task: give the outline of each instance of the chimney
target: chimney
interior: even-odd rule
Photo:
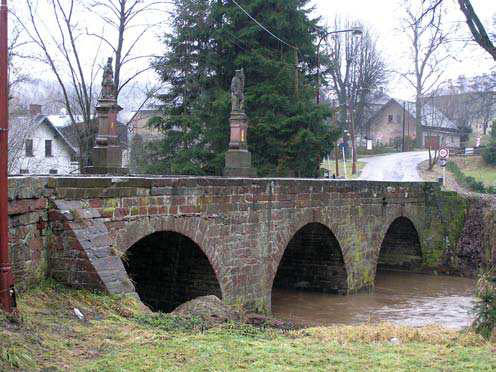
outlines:
[[[42,110],[42,106],[38,104],[30,104],[29,107],[30,116],[33,118],[39,115],[41,115]]]

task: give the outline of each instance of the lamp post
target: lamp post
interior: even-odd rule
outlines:
[[[351,28],[351,29],[332,31],[328,31],[321,29],[318,30],[321,31],[319,40],[317,44],[317,82],[316,103],[320,105],[320,48],[321,44],[328,36],[332,34],[345,33],[349,33],[351,32],[353,36],[358,37],[362,35],[363,31],[359,28]]]
[[[350,126],[350,131],[352,146],[352,175],[356,175],[357,171],[356,166],[357,159],[356,155],[355,130],[354,124],[353,109],[352,102],[352,98],[350,95],[349,104]]]
[[[8,247],[8,183],[7,172],[8,152],[7,148],[8,144],[8,29],[7,25],[8,17],[7,0],[2,0],[0,7],[0,308],[7,313],[11,313],[15,310],[12,268],[9,260]]]

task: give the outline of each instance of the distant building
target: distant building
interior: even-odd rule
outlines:
[[[25,136],[23,147],[18,153],[11,170],[12,174],[72,174],[77,172],[78,168],[78,152],[64,136],[61,131],[50,122],[46,116],[39,115],[35,118],[30,126],[30,130]],[[15,125],[18,120],[13,120],[10,125]]]
[[[412,140],[416,140],[415,103],[411,102],[406,102],[394,99],[391,99],[386,103],[368,120],[369,136],[375,145],[381,144],[382,145],[392,146],[402,143],[403,136]],[[440,111],[431,105],[425,104],[423,107],[423,113],[421,122],[422,126],[422,146],[426,147],[430,144],[434,149],[440,145],[445,145],[451,147],[460,147],[460,134],[457,126]]]
[[[70,117],[64,113],[60,115],[41,115],[41,105],[30,105],[30,117],[16,117],[10,118],[9,144],[9,151],[12,155],[9,160],[9,174],[57,175],[79,174],[79,159],[78,132],[72,123]],[[119,139],[123,149],[123,165],[127,166],[127,127],[119,125]],[[21,139],[15,138],[10,138],[10,136],[22,137]],[[79,123],[75,126],[83,124]]]
[[[119,117],[122,122],[128,123],[131,138],[137,135],[139,135],[144,141],[157,139],[160,138],[160,132],[156,129],[152,128],[148,126],[148,122],[151,118],[162,115],[161,110],[157,108],[150,109],[143,109],[139,111],[133,111],[125,113],[121,113]]]
[[[449,80],[443,83],[441,87],[434,96],[422,98],[422,102],[432,105],[445,114],[449,119],[457,124],[458,128],[470,128],[476,136],[487,134],[491,131],[492,124],[496,117],[496,70],[489,74],[485,74],[471,78],[467,78],[460,76],[455,80]]]

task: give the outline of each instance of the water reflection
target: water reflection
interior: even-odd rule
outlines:
[[[470,279],[453,277],[425,275],[409,273],[384,272],[377,275],[375,291],[371,294],[365,293],[349,296],[336,295],[280,289],[273,289],[272,300],[272,309],[275,316],[313,325],[352,324],[367,322],[389,321],[394,323],[413,326],[420,326],[430,324],[436,324],[455,329],[460,329],[469,325],[472,319],[471,310],[474,299],[473,295],[474,281]]]

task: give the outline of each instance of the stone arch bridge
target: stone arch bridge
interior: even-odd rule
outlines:
[[[137,293],[152,308],[168,310],[181,302],[197,295],[216,293],[229,303],[240,303],[259,310],[270,310],[272,286],[349,293],[372,287],[378,265],[409,270],[449,270],[448,253],[455,250],[463,229],[468,206],[468,201],[455,193],[441,192],[437,183],[405,183],[331,180],[216,178],[59,177],[23,178],[9,179],[10,245],[16,279],[27,281],[41,275],[48,275],[72,286],[106,291],[110,293]]]

